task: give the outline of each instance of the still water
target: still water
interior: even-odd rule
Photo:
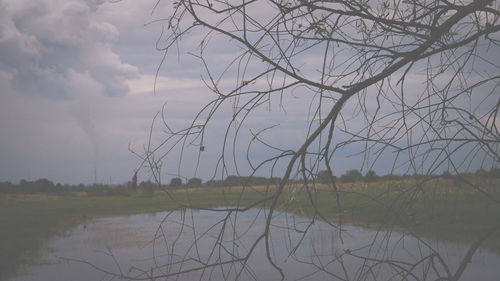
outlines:
[[[38,262],[23,269],[21,273],[9,281],[106,280],[128,280],[124,275],[142,280],[236,280],[279,280],[281,275],[268,261],[264,238],[253,248],[253,243],[264,233],[267,214],[265,210],[252,209],[245,212],[232,213],[189,210],[102,218],[89,221],[48,242]],[[269,241],[269,254],[285,276],[285,280],[433,280],[455,274],[469,246],[437,241],[420,240],[399,232],[378,231],[357,226],[343,226],[342,231],[318,220],[311,224],[309,219],[298,217],[282,211],[273,215]],[[480,249],[474,255],[459,280],[500,281],[500,255]],[[249,260],[231,263],[226,261],[247,256],[250,251]],[[213,264],[203,270],[189,271]],[[155,279],[148,276],[164,276]]]

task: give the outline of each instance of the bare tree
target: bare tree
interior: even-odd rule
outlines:
[[[459,280],[469,260],[482,242],[498,230],[500,223],[493,226],[473,244],[457,268],[451,269],[432,246],[419,239],[419,247],[428,249],[412,260],[394,258],[389,254],[402,238],[389,238],[380,233],[368,241],[366,246],[323,255],[315,250],[307,261],[297,256],[297,249],[307,241],[319,243],[308,235],[311,228],[320,221],[338,233],[339,243],[343,241],[342,202],[334,173],[343,169],[341,159],[346,152],[356,156],[360,168],[367,171],[390,162],[387,172],[430,175],[445,170],[460,174],[478,166],[496,165],[500,162],[498,121],[500,104],[499,85],[499,4],[489,0],[457,1],[435,0],[348,1],[286,0],[211,1],[177,0],[164,19],[164,32],[158,41],[158,48],[163,51],[166,59],[183,54],[198,58],[201,68],[201,77],[212,99],[205,103],[186,128],[174,129],[164,111],[160,117],[167,136],[159,145],[150,144],[142,156],[160,185],[163,165],[177,151],[181,151],[177,176],[198,170],[203,153],[216,151],[217,157],[212,164],[214,178],[223,178],[232,173],[250,176],[261,173],[281,178],[279,183],[262,190],[263,197],[248,204],[233,203],[232,207],[204,208],[180,200],[176,193],[168,193],[182,207],[225,213],[218,222],[207,229],[195,229],[195,219],[182,212],[182,225],[190,230],[181,229],[173,242],[165,244],[169,258],[134,278],[157,280],[196,275],[200,280],[218,279],[258,279],[257,269],[251,266],[252,256],[259,256],[259,247],[263,247],[265,259],[281,279],[297,279],[288,275],[283,260],[277,256],[273,236],[278,209],[293,203],[296,192],[304,192],[313,211],[300,227],[286,215],[284,227],[289,232],[286,258],[310,265],[311,275],[319,272],[334,280]],[[299,121],[292,114],[298,105],[288,106],[295,100],[299,100],[300,108],[305,111],[302,142],[298,143],[276,140],[282,132],[278,126],[252,123],[268,110],[282,113],[281,126]],[[329,172],[329,185],[337,215],[333,217],[318,207],[316,176],[321,169]],[[239,213],[261,208],[255,219],[262,216],[263,226],[258,235],[245,238],[237,228]],[[183,171],[184,154],[193,147],[198,150],[198,165]],[[189,234],[193,240],[183,256],[174,251],[176,242]],[[420,191],[421,182],[404,189],[409,201],[401,205],[408,206]],[[498,205],[500,200],[472,183],[467,183]],[[200,251],[200,240],[213,237],[212,246]],[[219,148],[207,147],[210,138],[218,138]],[[350,268],[348,259],[360,261],[360,267]],[[383,255],[374,254],[379,244],[385,244]],[[240,190],[240,199],[250,187],[244,186]],[[264,150],[267,157],[255,156],[258,150]],[[242,158],[239,152],[240,146],[248,149]],[[390,275],[377,275],[382,267]],[[225,131],[220,131],[219,122],[225,122]],[[165,237],[162,224],[158,237]],[[214,49],[224,54],[214,58]]]

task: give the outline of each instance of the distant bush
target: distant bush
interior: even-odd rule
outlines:
[[[144,181],[140,183],[138,187],[142,194],[146,195],[151,196],[155,194],[156,189],[158,189],[158,186],[154,183],[148,180],[149,181]]]
[[[367,172],[364,177],[364,180],[368,182],[372,182],[378,180],[379,178],[375,171],[371,170]]]
[[[226,186],[239,186],[243,185],[247,186],[256,185],[261,185],[274,184],[279,183],[280,179],[281,178],[271,178],[252,176],[247,177],[241,176],[229,176],[222,182]]]
[[[128,186],[129,185],[124,185],[116,187],[102,184],[95,184],[88,186],[84,186],[83,191],[89,196],[129,196],[136,193],[135,189]]]
[[[229,176],[223,180],[216,180],[212,179],[206,182],[205,186],[213,187],[218,186],[243,186],[262,185],[279,184],[282,178],[277,178],[273,177],[271,178],[252,176],[248,177],[240,176]]]
[[[204,184],[207,186],[212,187],[220,186],[224,186],[224,181],[222,180],[215,180],[213,179],[208,181]]]
[[[317,175],[317,181],[323,184],[327,184],[331,183],[331,179],[330,174],[328,170],[321,170],[323,171],[319,171]],[[336,178],[334,175],[333,177],[334,181]]]
[[[116,189],[118,194],[118,195],[125,196],[131,196],[137,193],[137,190],[134,188],[130,186],[120,186]]]
[[[441,175],[441,177],[449,179],[450,179],[454,176],[448,171],[444,171]]]
[[[357,170],[353,169],[355,170],[349,170],[344,174],[340,177],[340,181],[345,182],[352,182],[361,181],[363,178],[362,174]]]
[[[475,172],[475,176],[483,178],[500,178],[500,168],[494,167],[493,167],[488,171],[482,168],[478,170]]]
[[[488,171],[488,176],[492,178],[500,178],[500,168],[491,168],[489,172]]]
[[[202,185],[202,179],[198,178],[194,177],[196,178],[193,178],[189,179],[187,184],[188,184],[189,187],[198,187]]]
[[[381,179],[384,180],[398,180],[404,178],[400,175],[394,174],[389,174],[382,176]]]
[[[481,168],[482,169],[477,170],[475,173],[476,176],[481,177],[488,177],[489,173],[485,170]]]
[[[182,186],[182,179],[178,177],[174,177],[176,178],[172,178],[170,182],[170,187],[178,187]]]
[[[11,193],[15,193],[16,185],[15,185],[10,182],[0,182],[0,194],[5,193],[3,194]]]

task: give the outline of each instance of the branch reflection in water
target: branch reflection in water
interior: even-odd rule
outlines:
[[[46,280],[275,280],[281,276],[267,261],[264,241],[259,239],[265,229],[266,209],[251,209],[245,212],[219,212],[187,210],[96,219],[88,224],[86,229],[81,225],[63,236],[55,238],[49,243],[42,263],[27,268],[24,273],[11,281]],[[397,231],[385,231],[355,226],[343,226],[341,242],[338,230],[319,220],[310,225],[311,220],[283,212],[274,212],[270,234],[272,258],[285,275],[286,280],[441,280],[450,280],[458,269],[470,246],[438,241],[421,240]],[[478,250],[458,280],[495,280],[500,274],[500,255],[485,250]]]

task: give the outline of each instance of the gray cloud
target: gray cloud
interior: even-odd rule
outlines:
[[[118,40],[118,30],[114,25],[98,19],[95,13],[102,1],[80,0],[42,0],[38,1],[20,0],[7,0],[0,2],[0,70],[11,74],[9,81],[17,91],[26,95],[35,95],[56,98],[71,98],[91,91],[108,96],[118,96],[126,94],[129,90],[125,80],[139,77],[138,71],[136,67],[121,62],[120,57],[110,49],[112,44]]]

